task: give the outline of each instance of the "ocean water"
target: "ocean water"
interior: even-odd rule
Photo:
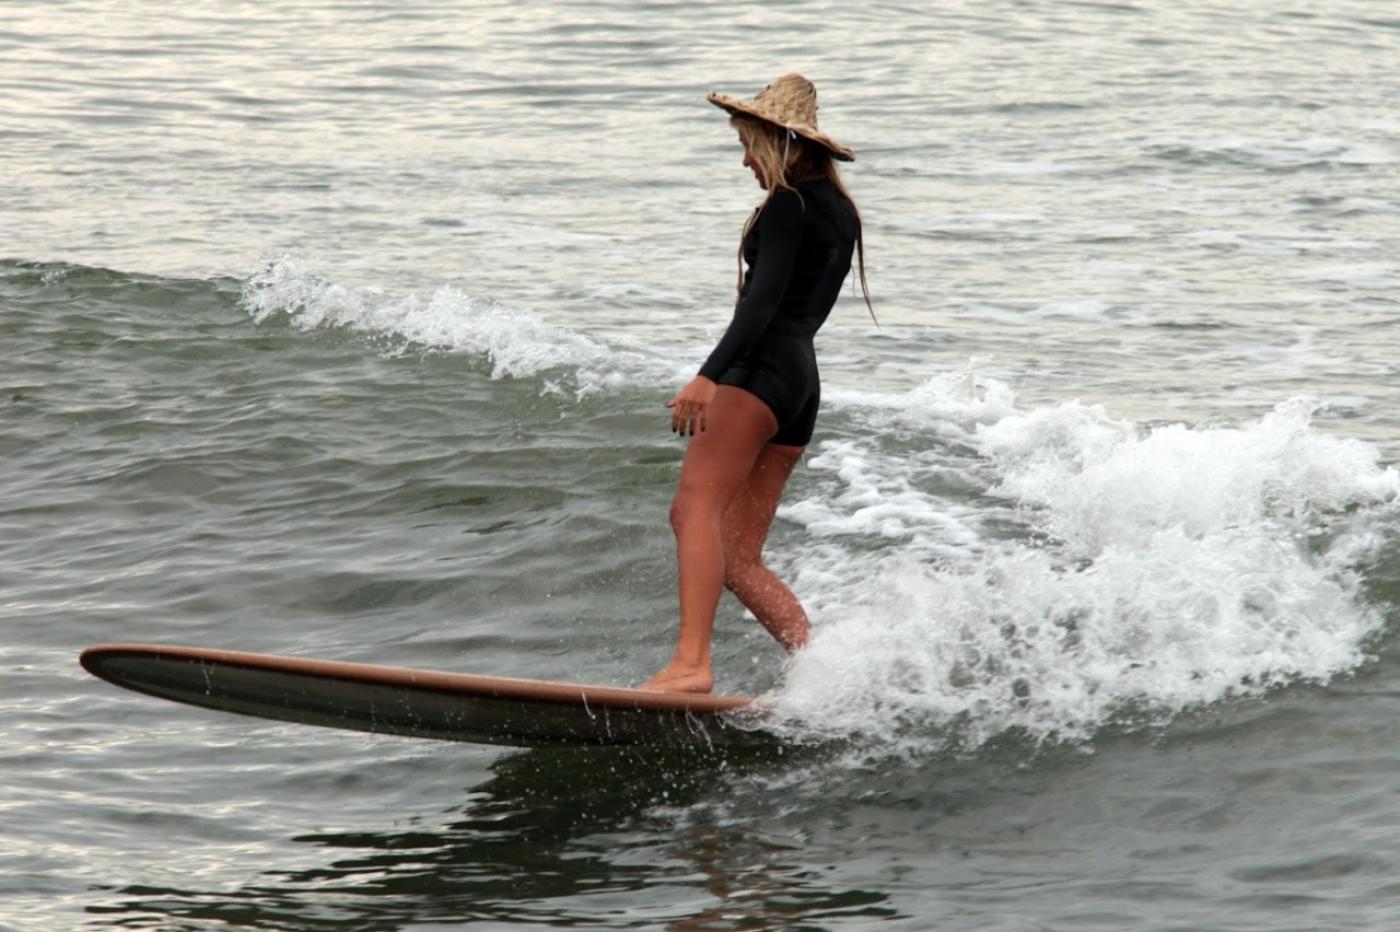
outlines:
[[[568,927],[622,929],[1313,930],[1400,929],[1400,118],[1400,9],[1384,0],[1142,3],[392,3],[20,2],[0,6],[0,705],[0,930],[414,930]],[[790,660],[729,600],[716,623],[719,690],[768,696],[790,749],[758,757],[686,756],[654,750],[506,750],[289,726],[187,708],[112,689],[76,665],[91,642],[154,641],[488,673],[633,685],[665,662],[676,625],[668,507],[682,453],[663,408],[728,322],[740,225],[759,194],[707,89],[748,96],[788,69],[817,80],[823,128],[859,153],[845,175],[863,210],[878,327],[849,290],[818,340],[825,400],[817,437],[789,486],[768,550],[814,618],[812,645]]]

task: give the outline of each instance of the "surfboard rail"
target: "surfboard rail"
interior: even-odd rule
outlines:
[[[183,646],[134,643],[92,645],[80,654],[81,665],[95,676],[126,689],[197,706],[282,721],[416,737],[519,746],[567,744],[646,744],[700,746],[772,745],[774,737],[761,729],[762,706],[750,697],[660,692],[631,688],[473,674]]]

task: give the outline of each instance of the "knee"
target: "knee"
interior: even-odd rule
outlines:
[[[678,533],[681,531],[686,519],[686,506],[680,495],[678,494],[673,500],[669,512],[669,522],[673,530]]]
[[[669,511],[669,518],[672,528],[678,532],[687,527],[702,525],[707,522],[717,523],[723,512],[723,508],[713,489],[708,488],[700,484],[683,482],[677,489]]]
[[[674,531],[679,533],[685,528],[701,518],[707,505],[703,495],[691,488],[682,485],[677,491],[673,499],[669,513],[670,524]]]

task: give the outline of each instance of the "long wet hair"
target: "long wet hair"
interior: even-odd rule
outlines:
[[[866,278],[861,220],[858,208],[842,181],[834,159],[827,148],[802,136],[789,133],[774,123],[734,114],[729,122],[739,135],[757,168],[767,192],[764,204],[748,218],[741,235],[738,259],[738,289],[743,287],[743,243],[766,203],[778,189],[797,192],[794,183],[824,177],[848,204],[856,220],[856,247],[858,259],[858,278],[863,298],[877,326]]]

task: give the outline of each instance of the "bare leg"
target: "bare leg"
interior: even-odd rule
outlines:
[[[710,653],[714,616],[725,578],[725,560],[723,536],[724,514],[746,481],[763,448],[777,427],[769,407],[748,392],[728,386],[719,386],[708,413],[709,428],[690,439],[671,513],[671,522],[676,535],[680,598],[680,631],[673,657],[666,667],[644,684],[644,688],[688,692],[709,692],[713,687]]]
[[[793,592],[761,561],[762,550],[786,482],[806,448],[773,444],[768,444],[761,452],[741,491],[731,503],[724,517],[725,584],[787,651],[794,651],[806,645],[811,627],[806,614]]]

